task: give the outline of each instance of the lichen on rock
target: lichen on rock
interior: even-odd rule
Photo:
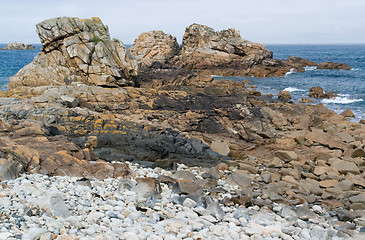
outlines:
[[[99,18],[85,19],[63,17],[43,21],[36,26],[38,34],[42,44],[42,50],[31,63],[18,72],[14,77],[10,78],[9,89],[14,88],[20,85],[27,86],[60,85],[64,83],[68,84],[75,81],[82,82],[91,85],[114,87],[120,86],[135,85],[135,78],[138,72],[138,67],[137,63],[129,53],[123,43],[116,39],[111,40],[108,29]]]
[[[154,62],[158,62],[164,64],[172,58],[178,54],[179,49],[179,45],[177,42],[176,38],[169,34],[166,34],[162,31],[149,31],[151,32],[142,33],[135,41],[133,46],[129,49],[131,53],[136,59],[141,66],[142,67],[147,66],[145,67],[150,67]]]

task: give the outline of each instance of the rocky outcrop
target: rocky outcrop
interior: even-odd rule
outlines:
[[[151,67],[153,63],[166,64],[169,60],[177,55],[179,50],[179,46],[177,42],[176,37],[174,37],[161,31],[149,31],[151,32],[142,33],[135,41],[132,47],[129,48],[130,53],[133,55],[140,65],[142,67]]]
[[[156,80],[155,73],[164,75],[165,82],[185,82],[190,81],[189,76],[185,76],[181,80],[181,69],[202,76],[216,75],[231,76],[277,77],[282,76],[289,72],[305,72],[305,67],[310,66],[318,66],[318,63],[297,57],[290,57],[286,60],[273,59],[273,53],[260,44],[251,42],[241,37],[239,32],[234,29],[229,29],[220,31],[216,31],[208,26],[197,24],[193,24],[186,28],[182,44],[179,49],[175,38],[160,31],[154,31],[141,34],[132,47],[131,51],[136,58],[143,69],[141,72],[142,77],[142,81],[148,80],[152,81]],[[172,79],[168,80],[167,77],[176,79],[176,75],[180,79],[176,81]],[[343,66],[341,63],[336,65]]]
[[[168,69],[146,68],[143,77],[149,75],[152,80],[138,88],[130,87],[107,88],[68,81],[60,86],[20,86],[0,93],[0,179],[14,178],[24,171],[52,175],[66,175],[90,178],[129,177],[134,174],[123,161],[135,162],[150,166],[182,170],[178,163],[195,166],[213,166],[220,163],[219,168],[211,168],[197,180],[179,181],[182,175],[190,175],[182,172],[175,180],[168,176],[159,179],[175,186],[176,194],[182,194],[180,205],[193,207],[194,203],[189,200],[185,202],[186,196],[202,189],[204,194],[222,195],[221,187],[227,183],[236,185],[240,191],[221,200],[220,204],[249,206],[252,202],[266,208],[273,208],[273,202],[305,206],[315,203],[320,205],[327,211],[341,208],[347,211],[365,209],[364,191],[365,141],[365,125],[351,122],[320,104],[308,105],[278,100],[268,95],[263,95],[246,82],[220,81],[208,76],[201,70],[197,71],[181,68],[173,68],[167,64]],[[248,69],[264,75],[285,70],[287,66],[284,61],[266,58],[261,63]],[[137,183],[138,194],[159,195],[158,182],[149,177]],[[44,54],[55,52],[58,46],[44,40]],[[245,58],[235,53],[228,53],[219,45],[220,52]],[[165,171],[156,168],[156,176]],[[197,41],[198,46],[205,46],[203,42]],[[323,94],[323,89],[318,89],[317,94]],[[196,203],[204,203],[197,198]]]
[[[335,93],[326,91],[325,93],[321,87],[313,87],[310,89],[309,96],[309,97],[316,98],[333,98],[339,96]]]
[[[217,32],[213,29],[204,25],[197,24],[193,24],[186,28],[183,38],[180,55],[177,64],[186,68],[200,69],[220,67],[239,67],[237,66],[248,68],[260,63],[267,58],[272,58],[272,52],[266,49],[263,45],[251,42],[242,38],[241,37],[239,32],[234,29],[228,29]]]
[[[134,85],[138,69],[137,63],[129,53],[123,43],[115,39],[111,40],[109,35],[108,28],[98,18],[84,19],[63,17],[47,20],[37,24],[37,32],[40,38],[42,45],[42,50],[31,63],[19,71],[15,76],[10,78],[9,89],[19,86],[31,86],[54,85],[68,84],[71,82],[81,82],[91,85],[114,87],[130,85]]]
[[[132,172],[125,164],[119,163],[114,163],[110,164],[100,160],[96,161],[92,148],[82,148],[71,142],[64,136],[51,136],[47,128],[43,126],[42,122],[31,120],[18,120],[12,119],[10,120],[0,119],[0,181],[4,180],[13,179],[25,172],[53,175],[87,177],[95,177],[103,179],[111,177],[128,177]],[[10,131],[13,134],[9,135]]]
[[[26,44],[22,43],[13,42],[6,45],[8,46],[1,49],[4,50],[34,50],[35,48],[34,46],[30,44]]]
[[[318,65],[317,69],[322,69],[339,70],[350,70],[352,69],[348,64],[340,63],[327,62],[323,62]]]
[[[0,126],[0,157],[5,163],[0,171],[7,179],[16,176],[8,171],[20,171],[38,172],[53,175],[69,175],[101,178],[128,175],[129,170],[120,165],[126,160],[150,165],[163,162],[170,168],[179,163],[196,166],[211,166],[222,162],[239,171],[223,179],[243,187],[245,197],[230,200],[242,202],[255,201],[252,196],[259,196],[270,205],[274,202],[294,205],[319,202],[327,209],[333,209],[339,206],[348,209],[364,209],[365,205],[354,198],[362,196],[365,183],[361,179],[364,163],[365,126],[350,122],[319,104],[310,106],[277,100],[245,87],[245,83],[201,79],[188,85],[168,85],[157,88],[105,88],[74,83],[68,86],[44,86],[12,89],[5,93],[8,97],[0,99],[0,116],[3,120]],[[208,171],[211,176],[199,184],[208,184],[212,177],[218,179],[222,171]],[[64,99],[78,99],[79,105],[69,105]]]

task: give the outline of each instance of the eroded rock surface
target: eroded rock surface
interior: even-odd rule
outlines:
[[[37,24],[37,32],[42,44],[42,50],[31,63],[18,72],[15,76],[10,78],[9,89],[19,86],[33,86],[69,84],[71,82],[81,82],[91,85],[106,86],[111,87],[131,85],[135,84],[134,80],[137,74],[138,68],[136,61],[131,56],[122,42],[115,39],[111,40],[109,34],[108,28],[98,18],[84,19],[63,17],[47,20]]]
[[[133,45],[129,50],[139,63],[141,67],[150,67],[154,64],[166,64],[169,60],[177,55],[179,50],[179,46],[175,37],[172,36],[161,31],[149,31],[151,32],[142,33],[135,41]]]
[[[230,67],[243,66],[250,67],[261,62],[267,58],[272,58],[272,52],[266,49],[263,45],[251,42],[242,38],[241,37],[239,32],[234,29],[223,30],[218,32],[208,26],[197,24],[193,24],[186,28],[183,38],[178,64],[188,68],[198,68],[196,69],[219,67]]]

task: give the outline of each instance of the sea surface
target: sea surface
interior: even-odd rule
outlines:
[[[340,96],[338,98],[318,100],[314,98],[315,104],[321,102],[327,107],[335,112],[340,113],[348,108],[355,114],[356,118],[349,120],[358,121],[365,118],[365,44],[355,44],[353,45],[266,45],[266,47],[274,53],[274,58],[279,59],[286,59],[290,56],[295,56],[318,62],[336,62],[345,63],[351,66],[353,70],[318,70],[314,67],[306,67],[305,73],[288,72],[285,77],[261,78],[234,77],[223,77],[226,79],[231,79],[236,81],[240,81],[247,79],[258,88],[256,89],[264,94],[272,94],[275,96],[282,90],[290,91],[294,102],[299,102],[300,99],[308,96],[311,87],[318,86],[322,87],[326,91],[332,91]]]
[[[353,121],[358,121],[365,118],[365,44],[357,44],[353,45],[266,45],[266,47],[274,53],[274,58],[281,59],[286,59],[290,56],[298,56],[313,61],[320,62],[324,62],[328,61],[346,63],[352,67],[352,70],[347,71],[343,70],[318,70],[313,67],[307,67],[305,73],[288,72],[285,77],[268,78],[224,77],[226,79],[232,79],[236,81],[240,81],[247,79],[256,86],[258,90],[264,94],[272,94],[276,96],[280,90],[286,90],[291,92],[293,101],[297,102],[304,97],[308,97],[310,88],[314,86],[320,86],[326,91],[332,91],[340,95],[339,97],[332,99],[315,100],[315,104],[322,102],[325,106],[338,113],[343,111],[348,108],[352,110],[356,117]],[[9,77],[13,76],[23,67],[32,61],[36,54],[40,51],[41,45],[37,44],[35,50],[0,50],[0,90],[7,90],[7,85],[9,81]],[[0,44],[0,48],[5,47],[5,44]]]
[[[7,46],[7,44],[0,44],[0,90],[7,90],[7,85],[9,82],[9,77],[13,76],[22,68],[26,65],[30,63],[40,50],[41,48],[41,44],[32,44],[36,48],[33,50],[1,50],[2,48]]]

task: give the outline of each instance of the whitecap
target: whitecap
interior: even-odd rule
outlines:
[[[294,68],[291,68],[290,71],[285,74],[285,76],[289,75],[293,73],[296,73],[298,71]]]
[[[304,67],[305,71],[311,71],[317,69],[317,66],[308,66]]]
[[[343,104],[347,104],[356,102],[360,102],[364,100],[362,99],[350,99],[346,97],[337,97],[329,99],[324,99],[320,102],[324,103],[328,103]]]
[[[355,71],[361,70],[358,68],[353,68],[350,70]]]
[[[306,90],[296,88],[294,87],[288,87],[284,89],[284,91],[295,92],[296,91],[300,91],[301,92]]]

